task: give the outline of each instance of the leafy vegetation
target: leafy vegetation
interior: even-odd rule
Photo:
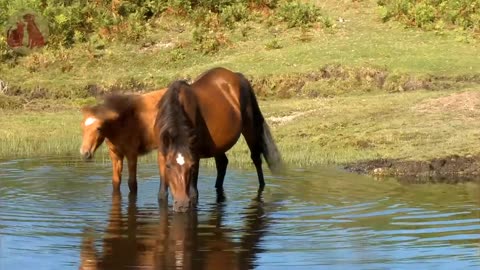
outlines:
[[[480,0],[457,0],[453,1],[449,0],[378,0],[378,4],[384,8],[382,19],[385,21],[392,19],[398,20],[408,25],[428,30],[450,28],[459,28],[470,31],[476,34],[480,34]]]
[[[313,23],[317,22],[321,19],[322,15],[320,9],[316,6],[312,4],[308,3],[296,2],[284,2],[280,7],[277,15],[281,21],[287,22],[288,27],[304,26]]]
[[[134,43],[146,37],[152,33],[152,29],[159,26],[157,20],[163,16],[180,16],[186,22],[193,24],[195,28],[192,32],[192,42],[199,45],[196,48],[205,53],[216,52],[221,45],[226,43],[225,33],[230,29],[234,29],[236,23],[245,22],[249,20],[258,21],[264,20],[268,15],[277,13],[278,0],[237,0],[233,1],[215,0],[196,1],[192,0],[170,0],[166,1],[144,0],[134,0],[122,1],[114,0],[80,1],[38,0],[26,1],[22,0],[0,1],[0,31],[4,33],[9,23],[9,19],[19,11],[30,10],[40,12],[49,22],[50,35],[49,44],[55,47],[63,47],[86,42],[98,43],[102,41],[118,41]],[[299,26],[307,26],[321,18],[320,11],[316,6],[289,0],[282,2],[278,11],[280,20],[286,22],[290,27]],[[4,40],[0,40],[1,45],[0,52],[4,58],[7,52]]]

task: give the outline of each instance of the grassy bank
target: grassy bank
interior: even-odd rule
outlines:
[[[345,164],[365,160],[381,159],[424,160],[452,155],[477,155],[480,141],[478,118],[480,111],[480,81],[479,40],[469,32],[453,31],[447,28],[424,32],[423,28],[406,28],[401,20],[382,21],[382,13],[387,7],[380,7],[376,1],[329,1],[308,1],[321,11],[318,21],[299,27],[291,27],[290,21],[270,21],[261,16],[254,20],[242,20],[233,23],[234,27],[215,28],[221,35],[207,36],[207,39],[192,39],[199,25],[182,17],[167,14],[159,16],[149,23],[148,32],[131,43],[124,40],[88,41],[64,46],[47,48],[22,57],[12,57],[0,63],[0,157],[9,158],[57,155],[77,155],[80,142],[80,106],[93,103],[104,93],[114,91],[141,92],[165,86],[175,78],[194,78],[210,67],[223,66],[243,73],[253,82],[257,95],[261,98],[260,105],[272,127],[274,135],[286,161],[293,166],[308,166],[318,164]],[[229,155],[233,164],[240,165],[250,164],[247,148],[242,142],[235,147]],[[201,47],[210,42],[217,46],[211,51]],[[104,151],[97,158],[107,160]],[[146,156],[146,160],[154,160],[153,156]]]
[[[343,164],[381,158],[398,158],[406,160],[424,160],[456,154],[460,155],[477,154],[480,147],[480,123],[474,120],[480,116],[480,88],[461,91],[445,91],[439,92],[421,91],[393,94],[369,94],[331,98],[305,99],[262,100],[260,105],[271,126],[274,136],[286,162],[293,166],[309,166],[319,164]],[[0,158],[10,158],[14,152],[16,157],[27,157],[49,155],[77,155],[81,137],[79,123],[81,116],[77,111],[68,110],[57,112],[9,112],[0,118]],[[228,154],[232,163],[241,166],[250,164],[248,149],[242,141]],[[98,159],[107,159],[105,152],[100,152]],[[154,156],[146,156],[147,161],[154,161]]]
[[[457,89],[463,87],[462,82],[479,81],[480,68],[478,39],[462,40],[463,35],[455,32],[428,32],[404,27],[396,22],[382,23],[378,5],[373,1],[313,1],[331,20],[331,26],[327,28],[321,22],[309,28],[289,27],[287,23],[269,24],[265,22],[249,21],[238,24],[233,30],[225,30],[225,43],[212,53],[205,53],[198,49],[199,41],[192,41],[192,34],[196,29],[194,23],[166,15],[155,20],[155,27],[146,37],[133,43],[117,42],[96,43],[90,42],[75,44],[71,47],[50,48],[22,57],[0,62],[0,80],[4,81],[2,92],[11,98],[8,103],[10,107],[22,107],[33,99],[43,101],[47,99],[70,99],[77,103],[90,102],[89,98],[110,91],[140,91],[163,87],[176,78],[193,78],[210,67],[222,66],[243,72],[256,83],[256,89],[261,95],[277,97],[279,92],[286,97],[302,97],[329,96],[353,92],[378,90],[378,84],[387,84],[379,90],[409,90],[408,85],[418,88],[427,88],[423,82],[447,81],[441,88]],[[328,67],[339,65],[350,71],[350,76],[342,72],[331,72],[325,77],[319,77],[305,84],[299,81]]]

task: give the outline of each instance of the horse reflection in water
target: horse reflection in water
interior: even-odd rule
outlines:
[[[261,251],[259,243],[266,230],[268,222],[259,194],[245,210],[243,218],[246,222],[242,231],[243,235],[240,241],[233,241],[230,230],[222,225],[223,221],[225,203],[220,202],[213,207],[205,224],[199,223],[197,210],[182,214],[169,214],[166,204],[161,203],[159,220],[155,222],[148,221],[148,216],[155,216],[154,212],[140,211],[137,207],[135,194],[130,195],[126,219],[122,211],[121,196],[114,193],[106,235],[102,241],[103,250],[100,254],[95,248],[92,233],[86,232],[82,244],[80,270],[140,268],[151,269],[252,269],[255,265],[256,254]]]

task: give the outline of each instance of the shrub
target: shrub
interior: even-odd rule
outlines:
[[[457,28],[474,32],[480,32],[480,0],[458,0],[454,1],[446,0],[380,0],[376,2],[383,7],[382,20],[387,21],[393,19],[397,20],[411,26],[417,27],[428,30],[434,28],[444,27]]]
[[[193,42],[195,43],[195,48],[200,51],[206,54],[211,53],[218,51],[221,46],[227,42],[222,32],[217,32],[203,26],[198,26],[193,30],[192,35]]]
[[[276,39],[274,39],[272,40],[265,45],[265,48],[269,50],[277,49],[281,49],[282,47],[282,46],[278,40]]]
[[[227,31],[235,28],[241,22],[257,18],[265,18],[273,14],[265,23],[277,23],[281,21],[286,22],[288,27],[307,27],[316,22],[322,22],[327,27],[333,25],[328,18],[322,18],[320,11],[315,5],[297,1],[301,0],[170,0],[163,1],[153,0],[99,0],[93,1],[81,0],[77,1],[69,0],[65,1],[55,0],[12,0],[8,1],[0,1],[0,32],[5,33],[8,19],[14,14],[22,10],[29,9],[41,14],[48,22],[50,35],[48,41],[49,46],[54,48],[71,46],[77,43],[97,43],[102,41],[122,40],[128,42],[134,42],[145,37],[149,33],[153,19],[166,11],[170,14],[175,14],[192,23],[195,28],[191,37],[197,48],[204,52],[212,52],[228,42]],[[4,39],[0,39],[0,56],[2,60],[12,53],[7,47]],[[246,28],[240,30],[243,36],[247,35]]]
[[[289,27],[294,27],[307,26],[313,23],[318,22],[321,18],[321,12],[319,8],[312,4],[307,3],[295,2],[284,2],[279,8],[277,13],[277,17],[282,21],[286,22]]]
[[[245,4],[239,3],[237,3],[232,5],[222,8],[221,15],[221,22],[228,27],[232,28],[235,22],[243,21],[247,20],[249,16],[249,12]]]
[[[147,0],[109,1],[71,1],[49,0],[33,0],[29,1],[17,0],[0,2],[0,22],[5,22],[14,14],[22,10],[33,10],[39,12],[48,20],[49,24],[50,34],[49,43],[54,46],[69,46],[75,43],[87,41],[89,36],[96,33],[104,37],[109,37],[115,34],[120,33],[130,39],[137,37],[145,30],[149,20],[165,10],[163,1]],[[0,28],[3,33],[5,31],[6,24],[4,23]]]

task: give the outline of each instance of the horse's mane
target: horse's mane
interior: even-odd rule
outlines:
[[[138,104],[140,97],[139,95],[131,94],[119,94],[116,93],[105,96],[102,103],[97,105],[92,108],[94,112],[100,112],[103,110],[107,109],[117,113],[121,119],[122,118],[133,113],[137,110]]]
[[[179,151],[190,156],[191,154],[190,146],[193,144],[194,136],[191,123],[187,116],[179,98],[180,91],[190,88],[190,86],[185,80],[179,80],[172,83],[168,88],[163,97],[158,104],[158,112],[155,123],[155,127],[158,132],[160,149],[165,155],[168,150]]]

